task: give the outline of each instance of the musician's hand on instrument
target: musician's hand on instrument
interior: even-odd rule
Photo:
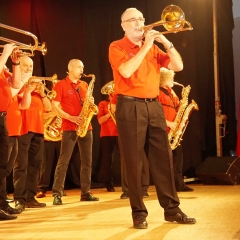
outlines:
[[[9,57],[12,53],[15,48],[17,48],[17,47],[14,43],[11,43],[4,45],[3,52],[2,51],[2,56],[5,55]]]
[[[155,39],[155,33],[158,31],[152,30],[148,31],[147,31],[145,35],[145,39],[144,44],[143,46],[149,48],[149,50],[152,46]]]
[[[113,113],[113,115],[116,111],[116,104],[112,104],[111,102],[110,107],[111,113]]]
[[[28,85],[28,83],[25,87],[24,92],[27,93],[31,93],[35,90],[36,86],[37,85]]]
[[[22,54],[22,50],[21,50],[17,47],[15,47],[12,52],[11,57],[13,63],[19,63],[20,61],[21,56]]]
[[[171,122],[166,120],[167,125],[170,129],[174,130],[176,127],[176,123],[175,122]]]

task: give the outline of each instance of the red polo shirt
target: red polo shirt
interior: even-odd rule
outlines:
[[[167,121],[173,122],[177,114],[178,109],[179,105],[179,98],[175,96],[175,98],[171,93],[171,89],[169,88],[164,88],[164,91],[160,90],[159,93],[158,99],[159,101],[162,105],[164,112],[165,117]],[[168,131],[169,133],[170,129],[168,126]]]
[[[110,116],[107,121],[101,124],[100,137],[107,136],[118,136],[117,128],[115,123],[114,122]],[[108,112],[108,107],[109,101],[101,101],[98,106],[99,111],[98,114],[97,118],[99,119],[101,117],[107,114]]]
[[[7,71],[3,70],[0,75],[0,95],[1,99],[0,104],[0,112],[6,112],[10,105],[12,99],[12,95],[10,87],[7,79],[10,75]]]
[[[79,116],[82,109],[82,105],[86,96],[88,85],[87,83],[81,80],[79,80],[75,85],[67,76],[66,78],[62,80],[55,85],[54,90],[56,91],[57,95],[54,100],[55,101],[59,102],[63,111],[67,113],[72,116]],[[62,125],[63,130],[75,130],[76,128],[76,124],[68,120],[63,118]],[[90,125],[88,129],[90,130],[92,129],[91,124]]]
[[[162,51],[154,44],[146,55],[139,67],[129,78],[125,78],[120,74],[118,70],[119,66],[137,54],[140,49],[138,45],[136,45],[129,40],[125,35],[121,40],[115,41],[110,44],[109,51],[109,60],[113,71],[114,81],[114,93],[143,98],[154,98],[158,96],[159,92],[159,87],[160,67],[166,67],[167,69],[170,59],[168,55]]]
[[[44,134],[44,110],[42,101],[42,97],[36,92],[32,92],[31,95],[31,104],[29,108],[29,109],[24,110],[20,110],[22,115],[22,128],[21,135],[29,133],[27,132],[32,132],[37,133]]]

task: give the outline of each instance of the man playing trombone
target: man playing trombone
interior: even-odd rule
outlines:
[[[6,170],[8,158],[8,145],[9,143],[8,132],[6,124],[6,117],[7,111],[10,105],[12,97],[12,93],[10,87],[19,89],[21,82],[21,77],[19,65],[19,51],[14,44],[6,44],[3,49],[3,51],[0,57],[0,94],[1,98],[0,105],[0,193],[1,191],[0,198],[0,220],[7,220],[16,219],[17,217],[13,215],[8,214],[7,211],[10,207],[6,201],[6,194],[1,194],[3,193],[2,188],[3,180],[6,175]],[[12,61],[13,73],[10,77],[3,69],[10,55],[11,55]]]
[[[160,67],[164,66],[175,71],[181,71],[183,67],[181,57],[170,41],[160,33],[154,30],[148,30],[144,37],[144,21],[143,14],[135,8],[129,8],[121,15],[121,26],[126,35],[121,39],[111,43],[109,49],[109,60],[113,71],[114,83],[115,86],[114,91],[117,96],[116,115],[116,120],[121,148],[123,161],[125,162],[127,175],[130,201],[134,228],[143,229],[149,227],[146,219],[148,212],[142,200],[141,177],[141,172],[143,161],[146,156],[144,149],[145,144],[147,143],[148,154],[147,158],[154,181],[160,205],[164,208],[164,216],[166,221],[174,222],[175,221],[182,224],[194,224],[196,220],[185,215],[179,207],[179,201],[174,183],[174,179],[172,155],[167,136],[167,128],[162,107],[157,100],[159,92],[159,85]],[[165,48],[166,52],[161,51],[154,43],[154,41],[161,43]],[[145,41],[141,40],[145,37]]]

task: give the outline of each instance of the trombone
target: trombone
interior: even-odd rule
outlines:
[[[181,8],[175,5],[168,5],[163,11],[161,15],[161,20],[153,23],[152,24],[141,27],[141,30],[145,30],[143,31],[146,32],[150,30],[154,27],[162,25],[167,31],[161,32],[160,31],[161,34],[176,33],[182,31],[191,30],[193,29],[190,23],[185,20],[185,15]],[[188,27],[184,27],[186,23],[187,26],[188,24]]]
[[[0,40],[8,43],[12,43],[16,44],[17,47],[22,50],[31,51],[29,52],[23,52],[19,55],[22,56],[34,56],[34,51],[41,51],[42,53],[42,55],[46,55],[47,51],[47,47],[45,42],[43,43],[39,47],[38,39],[35,35],[27,31],[22,30],[17,28],[6,25],[0,23],[0,28],[3,28],[16,32],[32,37],[34,41],[34,45],[29,44],[29,45],[6,38],[0,36]],[[4,46],[5,45],[0,45],[0,48],[3,48]]]

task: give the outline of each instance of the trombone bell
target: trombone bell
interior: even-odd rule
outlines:
[[[162,25],[167,31],[163,32],[160,32],[161,34],[174,33],[182,31],[191,30],[193,29],[190,23],[185,20],[185,15],[181,8],[175,5],[168,5],[163,11],[161,15],[161,20],[152,24],[142,27],[142,28],[145,32],[151,30],[153,27]],[[189,25],[187,26],[189,27],[184,28],[185,24]]]

